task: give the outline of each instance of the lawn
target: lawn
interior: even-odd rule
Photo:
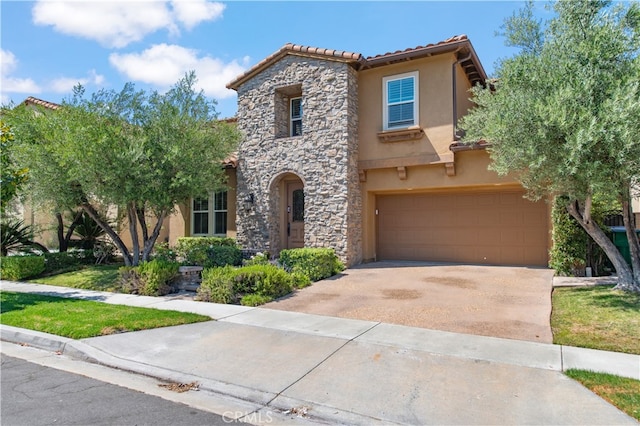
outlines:
[[[640,381],[608,374],[591,372],[582,370],[569,370],[565,373],[570,377],[578,381],[593,392],[617,407],[629,415],[640,421]]]
[[[565,345],[620,352],[635,354],[640,354],[640,299],[640,295],[620,291],[612,290],[612,286],[593,286],[595,287],[559,288],[554,289],[552,297],[553,309],[551,319],[551,325],[555,343]]]
[[[0,292],[0,323],[6,325],[34,330],[76,339],[126,332],[207,321],[212,319],[206,316],[182,312],[116,305],[84,300],[55,297],[25,293]]]
[[[50,276],[35,278],[27,282],[51,285],[91,290],[115,292],[119,290],[118,274],[118,270],[121,265],[97,265],[93,266],[88,266],[78,270]]]

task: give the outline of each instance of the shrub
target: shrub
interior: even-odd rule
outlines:
[[[207,268],[202,271],[202,281],[197,291],[199,300],[210,302],[227,304],[236,302],[234,288],[234,268],[229,266],[218,268]]]
[[[244,306],[250,306],[255,307],[269,302],[273,300],[273,297],[265,296],[257,294],[249,294],[242,297],[240,304]]]
[[[238,303],[246,294],[256,294],[261,296],[274,298],[283,296],[291,292],[293,279],[286,271],[273,265],[254,265],[237,268],[229,266],[205,269],[202,274],[202,282],[198,290],[198,299],[218,303]]]
[[[210,260],[211,255],[210,250],[214,247],[225,246],[237,248],[234,239],[230,238],[214,237],[183,237],[178,239],[175,250],[177,257],[181,259],[185,264],[194,265],[205,266]],[[239,260],[234,264],[239,264],[241,260]]]
[[[42,256],[9,256],[0,258],[0,274],[2,279],[13,280],[20,280],[41,274],[45,269],[45,258]]]
[[[44,254],[45,264],[45,273],[49,273],[61,271],[68,271],[80,268],[81,263],[80,259],[76,256],[74,252],[51,252]]]
[[[119,268],[122,290],[127,293],[139,294],[153,296],[159,296],[169,294],[172,290],[171,283],[178,273],[179,263],[155,259],[154,260],[142,263],[136,267],[123,267]]]
[[[204,263],[203,267],[220,267],[228,265],[239,266],[242,262],[242,251],[236,246],[231,246],[225,245],[215,246],[216,245],[206,248],[207,258]]]
[[[258,252],[249,259],[246,259],[242,261],[243,266],[260,265],[270,264],[269,263],[269,257],[268,253],[264,253]]]
[[[157,259],[167,261],[176,261],[176,255],[177,257],[176,251],[171,248],[167,242],[161,242],[154,245],[153,259]]]
[[[299,272],[292,272],[291,274],[293,287],[297,289],[300,289],[309,286],[312,282],[308,276],[303,273]]]
[[[300,248],[298,249],[288,249],[280,251],[280,261],[287,270],[293,273],[300,273],[305,275],[313,282],[332,276],[344,270],[344,265],[338,258],[333,249],[327,248]]]

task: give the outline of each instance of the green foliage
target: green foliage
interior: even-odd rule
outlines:
[[[0,216],[4,217],[7,206],[12,200],[27,180],[28,169],[17,166],[12,155],[15,142],[14,134],[10,126],[2,120],[0,120]]]
[[[333,249],[327,248],[300,248],[298,249],[289,249],[280,251],[280,261],[287,270],[293,273],[300,273],[306,275],[313,282],[332,276],[344,270],[344,265],[337,257]]]
[[[569,215],[566,209],[567,199],[562,197],[557,197],[554,201],[552,212],[552,235],[553,245],[550,251],[550,259],[549,266],[556,271],[556,275],[567,276],[574,276],[579,275],[579,271],[584,268],[586,264],[587,249],[587,235],[574,218]]]
[[[300,272],[293,272],[289,275],[291,275],[293,282],[293,284],[292,282],[294,288],[299,289],[304,288],[311,285],[312,283],[311,279],[305,274]]]
[[[272,301],[273,299],[272,297],[260,295],[261,294],[249,294],[242,297],[240,303],[241,305],[255,307]]]
[[[9,252],[28,253],[32,253],[36,249],[46,251],[43,246],[33,241],[32,242],[33,228],[29,225],[24,225],[23,221],[13,219],[15,220],[4,220],[0,221],[0,243],[2,256],[7,256]]]
[[[45,273],[50,273],[64,271],[69,271],[73,270],[78,269],[81,265],[80,259],[74,254],[77,252],[56,252],[52,253],[44,253],[45,263]]]
[[[237,145],[239,134],[235,128],[227,123],[216,121],[215,103],[196,90],[195,73],[189,73],[165,93],[138,91],[129,82],[120,92],[101,90],[87,99],[81,86],[76,88],[73,97],[54,110],[28,108],[21,106],[8,111],[3,117],[14,128],[17,160],[30,170],[29,191],[36,201],[49,203],[59,210],[78,205],[87,211],[97,211],[99,205],[114,205],[126,207],[128,218],[138,222],[140,228],[153,230],[142,237],[142,260],[149,257],[163,221],[176,205],[188,198],[224,188],[226,184],[222,161]],[[131,250],[126,247],[111,225],[104,223],[103,227],[123,255],[126,264],[137,263],[137,237]]]
[[[119,270],[123,292],[128,293],[139,294],[151,296],[159,296],[169,294],[172,290],[171,281],[178,275],[179,263],[157,259],[148,262],[144,262],[139,265],[134,267],[126,266],[120,268]]]
[[[257,253],[249,259],[247,259],[243,260],[242,264],[245,266],[256,265],[262,265],[269,264],[269,255],[266,253]]]
[[[154,247],[153,259],[157,259],[167,261],[176,261],[176,251],[170,247],[166,241],[161,243],[157,243]]]
[[[219,268],[209,268],[204,270],[202,274],[202,282],[198,290],[198,296],[200,300],[221,303],[238,303],[246,294],[256,294],[260,296],[274,298],[283,296],[291,292],[293,279],[286,271],[274,265],[252,265],[238,268],[227,266]]]
[[[228,265],[239,265],[242,261],[242,255],[241,251],[236,245],[235,240],[231,238],[215,237],[179,237],[175,249],[177,257],[182,259],[183,263],[190,265],[195,265],[207,267],[223,266]]]
[[[45,258],[42,256],[9,256],[0,258],[0,274],[2,279],[11,280],[20,280],[41,274],[45,269]]]

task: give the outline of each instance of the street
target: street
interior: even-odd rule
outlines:
[[[233,422],[215,414],[199,410],[163,399],[75,374],[39,365],[3,354],[1,356],[1,417],[3,426],[29,426],[59,424],[72,425],[225,425]]]

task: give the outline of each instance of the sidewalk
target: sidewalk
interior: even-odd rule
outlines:
[[[201,388],[252,403],[255,411],[272,409],[284,411],[296,407],[307,407],[311,419],[337,424],[637,424],[634,420],[561,373],[568,368],[590,369],[640,379],[640,356],[529,342],[460,334],[373,322],[184,300],[167,297],[159,298],[89,291],[60,287],[2,281],[1,290],[27,292],[93,300],[109,303],[193,312],[211,316],[216,321],[76,340],[5,326],[1,328],[1,340],[32,345],[125,370],[180,383],[198,382]]]

